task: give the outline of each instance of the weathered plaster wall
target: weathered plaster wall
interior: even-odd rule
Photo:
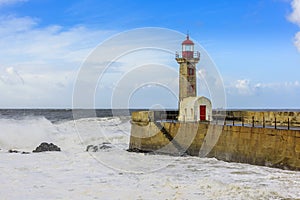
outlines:
[[[184,121],[188,122],[195,121],[200,121],[200,105],[205,105],[206,107],[206,121],[211,121],[212,119],[212,106],[211,101],[207,98],[202,96],[200,97],[188,97],[183,99],[180,103],[180,109],[178,119],[180,121]]]

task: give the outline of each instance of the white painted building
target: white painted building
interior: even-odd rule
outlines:
[[[211,101],[207,98],[202,96],[200,97],[188,97],[183,99],[180,103],[179,116],[178,120],[181,121],[189,122],[202,121],[212,121],[212,106]]]

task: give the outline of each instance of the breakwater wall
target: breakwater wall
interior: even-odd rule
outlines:
[[[274,167],[285,169],[300,170],[300,131],[296,130],[278,129],[270,128],[239,126],[227,126],[215,124],[207,122],[203,123],[195,122],[160,122],[151,120],[152,112],[137,112],[132,114],[132,123],[129,150],[136,151],[173,154],[181,155],[184,153],[194,156],[207,157],[214,157],[220,160],[232,162],[237,162]]]

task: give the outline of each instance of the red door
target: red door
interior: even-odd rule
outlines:
[[[200,105],[200,121],[205,121],[206,119],[206,105]]]

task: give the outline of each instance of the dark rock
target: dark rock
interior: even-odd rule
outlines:
[[[127,149],[128,152],[142,153],[155,153],[153,151],[149,151],[143,150],[136,148],[130,148],[132,149]]]
[[[86,151],[91,152],[97,152],[99,150],[98,146],[94,145],[88,145],[86,149]]]
[[[106,142],[101,143],[103,144],[97,145],[88,145],[86,149],[86,151],[91,152],[98,152],[99,150],[103,150],[112,148],[112,147],[108,145],[112,143]]]
[[[12,149],[7,152],[9,153],[17,153],[26,154],[30,154],[30,152],[26,152],[22,151],[23,152],[16,150],[12,150]]]
[[[99,150],[98,146],[93,146],[93,152],[97,152]]]
[[[101,149],[108,149],[112,148],[112,147],[105,144],[102,145],[98,148]]]
[[[86,149],[87,153],[92,147],[93,149],[94,145],[88,145]]]
[[[52,143],[49,144],[45,142],[41,143],[37,148],[36,146],[36,149],[32,151],[35,153],[39,152],[52,151],[61,151],[61,149],[57,146]]]
[[[10,149],[8,152],[9,153],[20,153],[20,151]]]

